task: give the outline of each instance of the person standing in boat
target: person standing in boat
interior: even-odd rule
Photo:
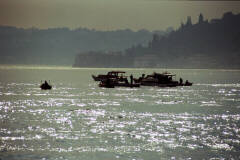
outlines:
[[[181,84],[183,83],[183,79],[181,77],[179,80],[180,85]]]
[[[119,79],[121,82],[125,79],[123,79],[123,75],[122,73]]]
[[[133,75],[131,73],[130,78],[130,82],[132,86],[133,83]]]

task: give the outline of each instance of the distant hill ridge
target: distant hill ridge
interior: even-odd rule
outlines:
[[[118,51],[123,50],[130,47],[134,44],[145,44],[151,39],[153,32],[146,30],[133,31],[128,29],[123,30],[105,31],[89,30],[91,29],[81,28],[71,30],[67,28],[52,28],[46,29],[30,28],[26,29],[8,26],[0,26],[0,64],[36,64],[59,65],[72,65],[76,54],[89,51]],[[165,31],[156,31],[156,33],[165,34]]]
[[[152,39],[147,46],[135,45],[122,52],[120,57],[114,53],[110,54],[104,54],[96,60],[94,58],[97,53],[88,53],[80,55],[76,57],[74,66],[79,67],[130,67],[146,67],[181,68],[240,68],[240,14],[235,15],[231,12],[226,12],[221,19],[212,19],[211,21],[205,20],[202,14],[199,15],[199,19],[196,24],[192,24],[191,17],[189,16],[186,23],[182,23],[180,27],[175,31],[171,32],[165,36],[154,34]],[[117,61],[111,62],[118,56]],[[108,58],[111,63],[106,63]]]

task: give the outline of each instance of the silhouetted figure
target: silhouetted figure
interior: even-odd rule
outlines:
[[[141,74],[143,75],[140,77],[139,76],[138,83],[142,81],[143,78],[144,80],[145,74]]]
[[[179,80],[180,85],[181,84],[183,83],[183,79],[181,77]]]
[[[192,25],[192,23],[191,16],[188,16],[187,19],[186,25],[187,27],[191,27]]]
[[[125,80],[126,85],[127,84],[129,83],[127,77]]]
[[[131,73],[130,78],[130,82],[132,86],[133,83],[133,75]]]
[[[185,85],[189,85],[189,81],[187,80],[186,79]]]
[[[110,84],[110,79],[108,77],[106,81],[107,86],[111,85]]]
[[[123,75],[122,73],[119,80],[122,81],[123,81]]]
[[[204,20],[202,13],[200,13],[198,23],[201,24],[205,21]]]
[[[49,85],[45,79],[44,85]]]

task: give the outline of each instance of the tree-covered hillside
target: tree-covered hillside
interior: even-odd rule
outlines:
[[[106,31],[102,31],[90,30],[85,28],[81,28],[73,30],[66,28],[58,28],[42,29],[32,28],[26,29],[7,26],[0,26],[0,64],[39,64],[62,65],[71,65],[73,62],[76,54],[88,51],[101,51],[105,52],[110,51],[119,51],[129,47],[135,44],[146,44],[150,40],[152,36],[152,32],[145,30],[140,30],[135,32],[128,29],[124,30]],[[165,33],[160,31],[161,35]]]
[[[192,24],[191,17],[189,16],[186,23],[182,23],[178,29],[169,33],[164,36],[162,35],[154,34],[152,39],[146,47],[140,44],[134,45],[121,53],[123,62],[118,60],[114,63],[117,68],[118,66],[125,67],[150,67],[173,68],[240,68],[240,14],[235,15],[230,12],[226,12],[221,19],[212,19],[211,21],[205,20],[202,14],[199,15],[199,19],[196,24]],[[112,67],[112,62],[110,66],[106,63],[101,64],[105,59],[109,58],[109,53],[105,53],[101,52],[102,56],[98,59],[98,63],[95,63],[94,58],[94,54],[85,53],[88,61],[87,63],[83,55],[76,57],[74,66],[84,67],[88,66],[89,67]],[[111,60],[116,55],[113,51],[111,55]]]

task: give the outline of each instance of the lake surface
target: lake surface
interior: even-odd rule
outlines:
[[[60,160],[64,159],[73,160],[79,159],[88,160],[140,160],[179,159],[240,159],[240,70],[176,70],[172,69],[166,70],[177,75],[177,80],[181,77],[195,83],[190,87],[161,88],[157,87],[123,88],[106,89],[97,87],[99,83],[92,81],[91,74],[101,74],[114,69],[78,69],[50,67],[1,67],[0,68],[0,160],[47,160]],[[162,72],[167,69],[121,69],[126,71],[128,75],[133,74],[136,78],[143,73]],[[41,80],[50,80],[54,88],[49,91],[44,91],[39,88]]]

